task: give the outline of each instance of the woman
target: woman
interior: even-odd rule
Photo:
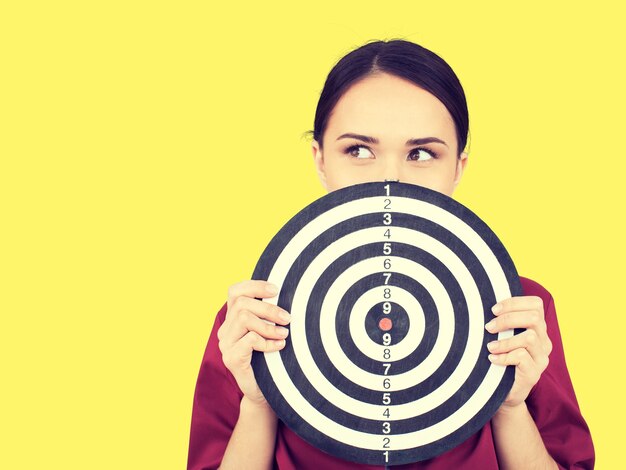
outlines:
[[[317,107],[313,133],[312,152],[319,177],[325,188],[331,191],[354,184],[387,179],[421,185],[451,196],[468,162],[468,154],[464,151],[468,132],[468,114],[464,92],[454,72],[440,57],[416,44],[401,40],[371,42],[351,52],[337,63],[328,76]],[[511,391],[492,419],[477,433],[455,448],[430,460],[397,467],[418,469],[481,468],[592,468],[595,456],[589,430],[580,413],[565,361],[552,297],[549,292],[536,282],[521,277],[524,295],[501,301],[493,307],[494,319],[485,326],[492,334],[511,328],[526,328],[522,334],[488,344],[490,360],[495,364],[515,366],[515,380]],[[257,385],[250,363],[253,351],[276,351],[284,348],[290,313],[254,298],[269,298],[277,295],[277,288],[264,281],[250,280],[230,286],[227,302],[218,314],[206,350],[197,383],[192,420],[188,466],[190,470],[221,468],[376,468],[347,462],[329,455],[311,446],[278,421]]]

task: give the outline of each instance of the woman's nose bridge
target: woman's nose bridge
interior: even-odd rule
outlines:
[[[384,171],[383,178],[386,180],[401,180],[401,162],[398,157],[393,155],[388,155],[384,160]]]

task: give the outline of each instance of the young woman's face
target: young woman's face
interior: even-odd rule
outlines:
[[[313,140],[312,149],[315,162],[322,183],[327,190],[331,191],[359,183],[381,181],[387,179],[424,186],[451,196],[462,175],[467,162],[467,154],[463,152],[461,159],[457,159],[457,142],[454,122],[446,107],[433,95],[412,83],[396,76],[387,74],[375,74],[352,85],[337,103],[328,122],[323,139],[324,149],[320,150],[318,141]]]

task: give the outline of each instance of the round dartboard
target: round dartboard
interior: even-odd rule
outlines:
[[[429,459],[454,447],[479,430],[492,417],[509,392],[514,379],[514,368],[492,364],[488,359],[487,342],[514,336],[516,329],[490,335],[483,326],[492,318],[491,308],[497,301],[523,294],[518,274],[505,248],[485,222],[467,208],[444,194],[417,185],[394,182],[356,184],[327,194],[297,213],[275,236],[260,257],[252,278],[268,280],[281,288],[278,296],[264,301],[276,304],[292,314],[286,346],[279,352],[253,354],[252,365],[259,387],[279,418],[298,435],[321,450],[346,460],[366,464],[395,465]]]

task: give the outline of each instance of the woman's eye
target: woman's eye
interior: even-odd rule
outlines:
[[[427,149],[423,148],[415,149],[409,155],[408,160],[415,161],[425,161],[437,158],[437,155],[433,152]]]
[[[349,155],[358,159],[368,159],[373,157],[371,153],[367,147],[360,145],[355,145],[346,149],[345,153],[349,154]]]

